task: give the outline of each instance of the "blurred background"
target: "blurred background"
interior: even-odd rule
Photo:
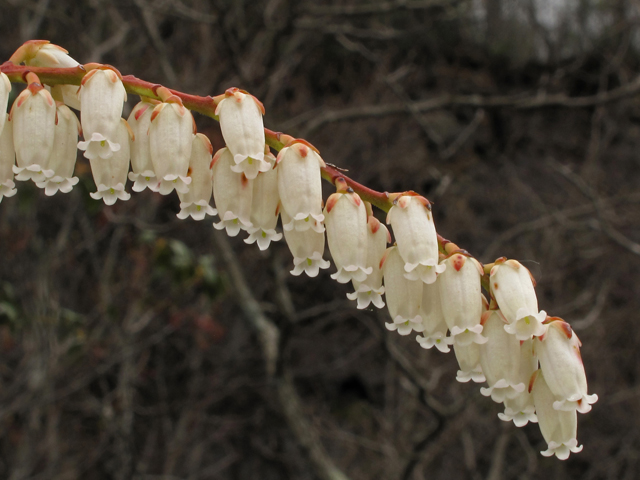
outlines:
[[[640,284],[640,9],[634,0],[55,0],[1,0],[0,63],[27,39],[47,39],[66,48],[77,61],[110,63],[124,73],[193,94],[217,95],[233,85],[250,91],[266,104],[265,126],[312,141],[326,161],[346,169],[354,179],[380,191],[415,190],[433,201],[437,230],[487,264],[502,255],[522,261],[536,277],[540,308],[569,321],[582,341],[590,392],[601,397],[591,413],[579,416],[578,439],[585,449],[564,462],[538,454],[546,446],[536,425],[517,428],[496,418],[501,407],[479,394],[479,384],[457,384],[455,356],[421,349],[414,338],[385,332],[386,311],[358,310],[344,296],[351,288],[331,281],[326,270],[317,279],[290,276],[293,261],[283,241],[265,252],[213,230],[211,222],[179,221],[177,196],[162,197],[146,191],[109,208],[89,197],[94,188],[87,160],[80,156],[76,170],[81,182],[71,193],[47,197],[33,185],[20,182],[17,195],[0,203],[0,479],[401,479],[640,479],[640,331],[638,327]],[[224,146],[217,123],[198,115],[197,124],[217,149]],[[124,116],[139,99],[131,94]]]

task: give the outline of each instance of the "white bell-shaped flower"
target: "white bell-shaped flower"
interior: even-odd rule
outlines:
[[[324,212],[328,246],[337,269],[336,273],[332,274],[331,278],[341,283],[347,283],[352,280],[361,282],[366,280],[368,274],[372,273],[372,267],[367,267],[367,214],[365,206],[359,195],[349,189],[344,181],[335,181],[339,191],[331,195],[327,201]]]
[[[383,280],[383,272],[380,266],[381,261],[387,248],[387,244],[391,241],[389,231],[380,221],[375,218],[371,212],[368,217],[367,222],[367,244],[366,249],[367,253],[366,266],[372,269],[365,280],[361,282],[353,279],[352,283],[355,291],[347,294],[347,298],[357,301],[357,308],[362,309],[367,308],[371,303],[378,308],[382,308],[386,305],[382,299],[385,289],[382,284]]]
[[[491,293],[508,323],[504,328],[510,333],[515,335],[518,339],[523,341],[544,334],[545,330],[543,323],[546,318],[546,312],[538,310],[538,305],[533,278],[528,270],[516,260],[499,259],[492,268],[490,274],[490,281]]]
[[[151,116],[154,109],[159,102],[155,100],[143,98],[133,109],[129,115],[128,122],[133,133],[131,145],[131,166],[132,172],[129,172],[128,177],[134,183],[131,189],[135,192],[140,192],[148,188],[152,190],[157,190],[159,181],[156,176],[151,158],[149,136],[149,129],[151,122]]]
[[[597,394],[587,395],[587,381],[584,367],[580,353],[581,344],[575,333],[567,323],[555,317],[548,325],[548,329],[544,335],[536,339],[535,347],[546,382],[551,390],[557,397],[552,406],[557,410],[572,411],[576,410],[581,413],[587,413],[592,409],[591,405],[598,400]]]
[[[454,338],[446,336],[448,329],[442,309],[442,304],[439,289],[439,281],[431,284],[424,284],[421,305],[421,313],[424,330],[422,336],[417,336],[417,340],[422,348],[429,349],[435,346],[440,352],[447,353],[450,351],[450,347],[454,342]]]
[[[316,277],[321,269],[327,269],[331,265],[328,261],[323,259],[325,240],[325,236],[323,231],[318,232],[315,228],[311,228],[304,230],[284,230],[284,234],[285,240],[293,256],[294,268],[290,273],[295,276],[297,276],[304,272],[310,277]],[[284,210],[281,213],[283,223],[291,220]]]
[[[251,222],[253,226],[247,230],[250,235],[244,241],[248,244],[257,243],[260,250],[266,250],[272,241],[279,241],[282,237],[281,233],[276,232],[277,221],[279,216],[280,202],[278,192],[278,168],[271,168],[271,169],[258,175],[253,181],[253,192],[251,212]],[[265,152],[265,157],[271,165],[275,165],[275,157],[269,152]]]
[[[21,181],[31,180],[35,182],[40,182],[53,175],[53,171],[48,169],[48,162],[53,148],[55,133],[56,106],[49,92],[42,87],[35,76],[30,73],[29,86],[15,99],[10,115],[13,126],[13,142],[16,153],[17,166],[12,167],[16,175],[15,179]]]
[[[577,415],[575,410],[569,411],[561,411],[554,408],[555,397],[548,385],[543,371],[538,370],[532,382],[531,391],[534,401],[539,426],[542,434],[548,445],[548,450],[540,452],[544,456],[555,456],[561,460],[566,460],[572,452],[577,453],[581,451],[583,447],[578,445],[577,438]]]
[[[456,343],[453,343],[454,352],[460,368],[461,369],[457,371],[456,380],[461,383],[466,383],[472,380],[474,383],[482,383],[486,381],[480,362],[480,346],[476,343],[471,343],[467,345],[460,345]]]
[[[514,425],[521,428],[529,423],[538,423],[535,407],[531,395],[527,392],[527,396],[519,395],[513,399],[505,398],[504,403],[505,409],[503,413],[498,413],[498,417],[502,420],[508,422],[513,421]]]
[[[526,387],[523,391],[513,398],[506,398],[504,401],[505,408],[504,413],[499,413],[498,416],[502,421],[513,421],[517,427],[525,426],[528,422],[537,423],[537,418],[532,396],[529,392],[528,388],[532,375],[538,368],[538,361],[534,351],[533,339],[521,342],[517,341],[520,345],[519,350],[519,358],[518,362],[519,368],[518,377],[517,381],[523,383]]]
[[[233,172],[230,168],[233,162],[233,157],[230,151],[225,147],[216,152],[213,158],[213,194],[220,222],[212,224],[219,230],[226,229],[227,234],[232,237],[238,235],[241,229],[247,231],[253,226],[250,220],[253,191],[253,181],[246,178],[245,174]]]
[[[123,108],[123,103],[127,100],[126,92],[119,73],[111,67],[98,65],[89,71],[82,80],[79,95],[81,102],[81,121],[83,133],[85,140],[78,143],[78,149],[85,151],[84,156],[89,159],[104,158],[109,158],[122,147],[116,140]]]
[[[271,169],[272,165],[265,157],[265,137],[263,121],[264,107],[255,97],[237,88],[230,88],[225,93],[225,97],[219,103],[216,108],[215,114],[219,116],[220,127],[226,144],[233,156],[234,162],[230,168],[237,173],[244,173],[248,179],[255,179],[260,172],[265,172]]]
[[[117,200],[121,200],[125,201],[130,199],[130,194],[125,191],[125,188],[130,161],[130,139],[132,135],[126,120],[122,118],[112,138],[121,146],[108,158],[97,157],[90,159],[91,168],[95,183],[97,187],[97,192],[90,194],[93,199],[98,200],[102,199],[106,205],[113,205]]]
[[[149,141],[151,158],[159,185],[157,191],[165,196],[174,190],[181,193],[187,193],[192,179],[188,175],[195,124],[191,112],[183,106],[179,97],[172,95],[153,109],[149,131]]]
[[[386,328],[391,331],[397,330],[400,335],[408,335],[413,331],[420,332],[424,331],[420,309],[422,298],[422,291],[423,283],[418,280],[410,280],[405,277],[404,267],[405,263],[400,254],[397,245],[387,249],[381,262],[384,278],[386,303],[393,323],[385,323]]]
[[[322,197],[321,168],[326,165],[315,148],[303,140],[297,140],[280,151],[277,158],[278,178],[278,190],[283,210],[288,214],[289,221],[282,224],[285,231],[294,229],[302,231],[312,227],[318,232],[324,232],[324,217],[322,213],[323,201]]]
[[[60,191],[63,193],[69,193],[79,181],[78,177],[73,177],[77,156],[77,147],[78,137],[81,132],[81,126],[75,114],[68,106],[61,102],[57,102],[57,111],[55,131],[54,144],[51,155],[48,162],[48,168],[53,172],[52,176],[40,182],[36,183],[39,188],[44,188],[46,196],[51,196]]]
[[[0,133],[2,132],[5,122],[8,117],[6,114],[8,102],[9,95],[12,89],[10,81],[6,74],[0,72]]]
[[[8,115],[4,113],[5,121],[4,126],[0,133],[0,203],[4,197],[13,197],[18,192],[15,188],[13,169],[15,165],[15,151],[13,145],[13,123],[7,119]]]
[[[503,329],[506,322],[497,310],[490,310],[482,315],[483,333],[488,341],[480,346],[480,362],[489,387],[481,389],[482,395],[491,397],[494,402],[501,403],[508,399],[513,399],[519,396],[525,389],[525,383],[520,381],[520,341]]]
[[[438,242],[430,204],[424,197],[412,195],[403,195],[396,199],[387,216],[387,224],[391,225],[401,255],[405,262],[404,268],[408,279],[413,280],[420,280],[428,284],[435,282],[437,275],[443,272],[446,267],[442,264],[438,265]]]
[[[212,169],[212,159],[213,149],[209,139],[204,134],[198,133],[194,137],[189,166],[189,170],[192,181],[188,192],[184,193],[178,192],[178,195],[181,201],[180,206],[181,210],[177,215],[178,218],[185,219],[190,216],[195,220],[203,220],[206,215],[217,216],[217,210],[210,206],[210,201],[212,194],[213,176]]]
[[[68,51],[57,45],[52,44],[46,40],[31,40],[26,42],[15,51],[10,60],[17,64],[23,62],[29,66],[52,68],[71,68],[76,67],[80,64],[68,55]],[[78,85],[54,85],[51,90],[57,100],[56,91],[59,92],[65,104],[77,110],[80,110],[80,101],[78,95]]]
[[[440,274],[438,282],[443,314],[454,342],[461,345],[467,345],[473,342],[480,344],[487,342],[487,338],[481,335],[483,328],[481,324],[481,318],[483,310],[483,301],[481,291],[481,279],[483,272],[482,266],[473,257],[468,257],[461,253],[454,253],[442,262],[444,272]]]

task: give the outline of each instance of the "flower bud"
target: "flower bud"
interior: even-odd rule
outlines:
[[[247,230],[253,226],[250,219],[253,189],[252,180],[247,179],[244,174],[234,172],[230,169],[233,159],[231,152],[226,147],[217,151],[213,158],[213,193],[218,213],[221,221],[212,225],[219,230],[225,229],[229,236],[236,236],[241,230]]]
[[[443,272],[446,267],[438,264],[438,241],[429,202],[424,197],[404,195],[399,197],[389,211],[387,218],[387,224],[391,224],[396,240],[400,254],[405,262],[404,269],[409,280],[420,280],[428,284],[435,282],[437,275]]]
[[[337,192],[329,197],[324,212],[328,246],[338,271],[330,277],[340,283],[347,283],[352,280],[363,282],[373,269],[366,266],[367,256],[367,216],[364,204],[358,194]]]
[[[11,91],[12,87],[8,77],[5,73],[0,72],[0,133],[2,133],[5,122],[7,117],[6,113],[7,109],[9,95]]]
[[[525,383],[520,381],[519,375],[520,371],[520,341],[503,329],[506,322],[497,310],[490,310],[482,315],[483,332],[488,341],[480,346],[480,363],[490,388],[481,388],[482,395],[491,397],[494,402],[501,403],[508,399],[514,399],[525,390]]]
[[[56,107],[50,93],[41,86],[36,80],[32,79],[28,87],[18,96],[13,105],[10,116],[13,126],[13,142],[16,153],[17,165],[12,169],[16,175],[16,180],[23,181],[31,179],[35,182],[40,182],[53,175],[53,171],[48,169],[48,162],[54,144]]]
[[[178,195],[181,201],[180,206],[181,210],[177,215],[178,218],[185,219],[190,216],[195,220],[203,220],[206,215],[217,215],[217,210],[210,206],[210,201],[212,194],[212,184],[213,182],[211,166],[213,149],[209,139],[201,133],[197,133],[193,138],[189,168],[190,174],[192,181],[188,192],[184,193],[178,192]]]
[[[102,158],[109,158],[122,147],[115,139],[118,135],[118,131],[123,108],[123,104],[126,99],[126,92],[118,72],[110,67],[101,66],[90,71],[82,80],[79,95],[81,103],[81,121],[83,133],[85,140],[78,143],[78,149],[85,151],[84,156],[89,159]]]
[[[457,373],[456,380],[461,383],[466,383],[472,380],[476,383],[482,383],[486,381],[480,362],[480,346],[476,343],[471,343],[467,345],[462,345],[455,343],[453,345],[455,355],[460,368]]]
[[[287,212],[289,221],[282,224],[285,231],[294,229],[302,231],[312,227],[318,232],[324,232],[322,208],[323,204],[322,196],[321,168],[326,165],[314,148],[302,140],[298,140],[292,144],[282,149],[277,157],[278,175],[278,190],[283,210]]]
[[[236,88],[230,88],[225,93],[225,98],[221,100],[216,109],[215,114],[219,116],[220,127],[226,144],[233,156],[234,161],[230,168],[237,173],[244,173],[248,179],[255,179],[260,172],[265,172],[271,169],[271,164],[265,158],[265,138],[263,121],[264,107],[256,98],[249,94]]]
[[[438,282],[430,284],[424,284],[421,305],[421,314],[424,331],[422,336],[417,336],[417,340],[422,348],[429,349],[435,346],[440,352],[447,353],[450,351],[450,347],[454,342],[453,337],[447,337],[447,326],[442,308]]]
[[[125,119],[121,118],[117,128],[112,138],[121,146],[108,158],[97,157],[90,159],[91,168],[95,183],[98,191],[89,195],[96,200],[102,199],[106,205],[112,205],[119,199],[125,201],[130,199],[130,194],[125,191],[125,188],[130,161],[130,138],[131,132]]]
[[[481,334],[483,328],[481,324],[481,318],[483,310],[483,300],[481,292],[481,279],[483,272],[482,266],[473,258],[456,252],[442,262],[443,271],[438,282],[443,315],[451,333],[452,340],[461,345],[467,345],[473,342],[480,344],[484,343],[488,340]]]
[[[546,457],[555,455],[559,460],[566,460],[571,452],[576,453],[580,452],[583,447],[578,445],[577,438],[577,416],[576,411],[560,411],[555,409],[553,405],[555,401],[554,393],[550,389],[545,379],[544,372],[538,370],[532,381],[531,392],[533,396],[539,426],[542,434],[548,445],[548,449],[540,453]]]
[[[77,150],[78,136],[81,130],[80,123],[75,114],[64,103],[58,102],[57,108],[54,143],[51,155],[48,162],[48,168],[54,173],[51,177],[36,183],[38,187],[45,189],[46,196],[51,196],[58,192],[67,193],[78,183],[79,179],[73,175],[77,157]]]
[[[599,399],[596,394],[588,395],[586,375],[580,353],[580,342],[568,323],[557,318],[549,323],[546,333],[542,336],[537,338],[535,346],[541,369],[546,379],[546,383],[551,390],[559,399],[553,402],[553,408],[565,411],[577,411],[584,414],[591,410],[591,405]]]
[[[385,293],[387,306],[393,323],[385,323],[386,328],[391,331],[397,330],[400,335],[409,335],[413,330],[421,333],[424,329],[420,312],[420,306],[422,298],[422,282],[418,280],[408,280],[404,274],[404,261],[400,255],[398,247],[393,246],[387,249],[381,263],[384,275]]]
[[[165,196],[174,190],[181,193],[187,193],[192,179],[188,175],[195,124],[191,112],[183,106],[181,100],[176,96],[172,96],[166,101],[156,106],[152,112],[149,130],[149,141],[151,158],[159,185],[156,191]]]
[[[80,64],[68,55],[68,51],[57,45],[52,44],[48,41],[44,40],[31,40],[26,42],[12,55],[11,60],[15,63],[23,62],[28,66],[52,68],[71,68],[76,67]],[[80,101],[78,95],[78,85],[56,85],[52,87],[52,92],[59,91],[65,104],[74,109],[80,110]]]
[[[152,190],[157,190],[159,181],[156,176],[151,158],[149,138],[149,129],[151,122],[151,116],[154,108],[159,103],[148,99],[144,99],[133,108],[128,120],[129,124],[133,133],[131,144],[131,164],[132,172],[129,172],[128,177],[134,183],[131,189],[135,192],[140,192],[144,190],[148,187]]]
[[[258,174],[253,181],[253,192],[251,212],[251,223],[254,225],[246,231],[251,235],[243,241],[248,244],[257,243],[260,250],[266,250],[272,241],[277,241],[282,238],[282,234],[276,232],[277,221],[279,216],[280,202],[278,192],[278,168],[273,168],[265,172]],[[265,157],[271,165],[275,165],[275,157],[270,153],[265,153]]]
[[[295,276],[300,275],[303,271],[310,277],[317,277],[320,268],[325,269],[329,268],[330,263],[322,258],[324,251],[324,231],[319,232],[314,228],[309,228],[305,230],[290,229],[284,231],[285,240],[293,256],[294,268],[290,273]],[[286,212],[281,212],[283,223],[292,221]]]
[[[13,123],[7,119],[8,116],[5,112],[4,117],[5,121],[3,129],[0,132],[0,203],[3,197],[13,197],[17,192],[13,178],[13,167],[15,164],[15,151],[13,147]]]
[[[385,289],[382,284],[383,278],[383,274],[380,264],[385,252],[390,239],[389,231],[383,224],[372,215],[369,215],[367,222],[367,238],[366,249],[367,253],[366,264],[367,268],[372,268],[371,272],[363,282],[351,280],[355,291],[346,295],[351,300],[357,300],[357,308],[362,309],[367,308],[371,302],[378,308],[382,308],[386,305],[382,299]]]
[[[532,277],[528,269],[515,260],[497,261],[491,270],[490,277],[491,293],[495,299],[502,313],[509,323],[504,329],[523,341],[544,334],[545,327],[542,323],[546,318],[546,312],[539,310]]]

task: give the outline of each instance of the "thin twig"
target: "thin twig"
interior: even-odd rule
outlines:
[[[572,171],[568,166],[561,164],[553,159],[549,159],[549,163],[552,168],[563,176],[579,189],[581,193],[591,201],[597,214],[599,223],[594,228],[600,230],[607,236],[619,245],[636,255],[640,256],[640,245],[627,237],[616,229],[613,226],[609,221],[603,209],[602,201],[595,191],[577,174]]]
[[[347,476],[336,466],[326,452],[322,444],[318,433],[303,413],[302,402],[295,389],[292,377],[283,369],[276,369],[279,355],[280,330],[263,312],[258,301],[254,297],[240,266],[236,256],[223,232],[213,231],[212,234],[217,247],[221,253],[229,273],[238,298],[238,303],[244,312],[246,319],[256,331],[261,345],[266,366],[267,375],[275,381],[278,396],[283,413],[288,424],[299,444],[305,451],[314,467],[315,473],[323,480],[348,480]]]

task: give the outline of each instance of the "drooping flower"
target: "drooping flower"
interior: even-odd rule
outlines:
[[[384,278],[386,303],[393,323],[385,323],[386,328],[391,331],[397,330],[400,335],[408,335],[413,331],[422,332],[424,328],[420,311],[423,283],[418,280],[407,279],[404,274],[404,261],[400,255],[398,247],[394,246],[387,249],[381,262]]]
[[[6,113],[7,109],[9,95],[11,91],[11,83],[8,78],[6,74],[0,72],[0,133],[2,133],[5,122],[7,117]]]
[[[428,284],[435,282],[437,275],[443,272],[446,267],[438,262],[438,242],[430,204],[426,198],[413,195],[401,195],[396,199],[387,216],[387,224],[391,225],[395,236],[399,251],[405,263],[404,267],[408,280],[420,280]]]
[[[149,141],[151,158],[156,176],[159,183],[156,191],[163,195],[167,195],[174,190],[181,193],[186,193],[192,180],[188,175],[190,157],[195,129],[195,123],[191,112],[183,106],[181,99],[177,96],[172,94],[164,87],[159,87],[158,94],[164,97],[164,102],[157,105],[152,112],[149,130]]]
[[[53,175],[53,171],[48,169],[48,163],[54,143],[56,107],[50,93],[39,83],[39,79],[32,73],[27,74],[29,85],[14,101],[10,115],[13,126],[13,142],[16,153],[17,165],[12,168],[16,175],[15,179],[21,181],[31,180],[35,182],[40,182]]]
[[[466,383],[471,380],[476,383],[482,383],[486,381],[480,362],[480,346],[476,343],[472,343],[464,345],[453,343],[454,352],[460,368],[457,373],[456,380],[461,383]]]
[[[13,197],[17,192],[13,178],[13,167],[15,164],[15,151],[13,145],[13,127],[12,122],[7,119],[8,115],[4,114],[6,120],[3,128],[0,132],[0,203],[4,197]]]
[[[565,411],[577,411],[581,413],[587,413],[592,409],[591,405],[599,399],[596,394],[588,395],[586,375],[580,352],[581,343],[571,328],[569,324],[554,316],[549,323],[546,333],[542,336],[537,338],[535,346],[541,369],[546,379],[546,383],[557,398],[553,403],[553,408]]]
[[[294,268],[290,273],[295,276],[297,276],[304,272],[310,277],[316,277],[321,269],[329,269],[330,263],[323,258],[325,238],[324,231],[319,232],[314,227],[304,230],[293,229],[284,231],[285,240],[293,256]],[[291,221],[286,211],[282,211],[281,214],[283,222]]]
[[[321,169],[325,164],[315,148],[303,140],[295,140],[279,152],[276,162],[278,170],[278,190],[283,210],[287,213],[289,220],[282,223],[285,231],[295,229],[301,231],[312,228],[321,233],[324,229],[324,216],[322,212],[323,205],[322,194]]]
[[[422,348],[429,349],[435,346],[440,352],[447,353],[450,351],[450,347],[454,342],[453,337],[447,337],[447,331],[448,329],[442,309],[441,300],[438,282],[430,284],[424,284],[421,305],[421,314],[424,331],[422,336],[417,336],[417,340]]]
[[[482,336],[483,327],[481,323],[483,304],[481,289],[481,278],[484,272],[478,261],[461,253],[454,253],[442,262],[443,271],[438,281],[442,311],[454,342],[461,345],[467,345],[473,342],[480,344],[487,342],[486,337]]]
[[[357,308],[362,309],[367,308],[371,302],[378,308],[382,308],[386,305],[382,299],[385,289],[382,284],[383,280],[383,273],[380,264],[386,250],[387,246],[391,239],[388,229],[378,220],[374,217],[371,209],[371,205],[365,202],[369,215],[367,221],[367,244],[366,249],[367,253],[366,266],[372,270],[365,280],[361,282],[352,279],[352,283],[355,291],[346,295],[351,300],[357,300]]]
[[[528,422],[537,423],[537,418],[532,396],[527,388],[514,398],[506,398],[504,401],[505,408],[504,413],[498,413],[498,417],[504,421],[513,421],[517,427],[525,426]],[[533,373],[538,369],[538,361],[533,348],[533,340],[528,340],[520,343],[518,381],[523,383],[528,386]]]
[[[554,408],[555,397],[548,385],[543,371],[538,370],[532,379],[530,390],[533,396],[539,426],[542,434],[548,445],[548,449],[540,453],[544,456],[555,456],[561,460],[566,460],[572,452],[577,453],[581,451],[583,447],[578,445],[577,438],[577,415],[575,410],[569,411],[561,411]]]
[[[90,71],[82,80],[79,95],[81,102],[81,121],[83,133],[85,140],[78,143],[78,149],[85,151],[84,156],[91,160],[99,157],[106,159],[111,157],[121,146],[116,140],[124,103],[127,97],[119,72],[112,67],[106,65],[90,64],[84,67]]]
[[[159,182],[156,176],[150,152],[149,129],[151,122],[151,116],[154,108],[159,102],[156,100],[148,99],[144,97],[133,109],[128,119],[129,124],[133,133],[131,145],[131,164],[132,172],[129,172],[128,177],[133,183],[132,190],[139,193],[147,188],[157,191]]]
[[[113,137],[120,147],[108,158],[97,157],[90,159],[91,168],[95,183],[97,187],[97,192],[90,194],[93,199],[98,200],[102,199],[106,205],[113,205],[117,200],[121,200],[125,201],[130,199],[130,194],[125,191],[125,188],[130,161],[130,142],[131,132],[125,119],[121,118]]]
[[[234,161],[230,168],[237,173],[244,173],[248,179],[255,179],[260,172],[265,172],[271,169],[272,165],[265,157],[265,138],[263,121],[264,107],[255,97],[237,88],[230,88],[225,93],[225,97],[219,103],[216,108],[215,114],[219,116],[220,127],[226,144],[233,156]]]
[[[535,292],[533,278],[528,269],[515,260],[507,260],[503,258],[496,261],[490,273],[491,294],[495,299],[502,313],[509,323],[505,326],[505,330],[514,335],[520,340],[524,341],[536,336],[543,335],[546,329],[542,322],[546,319],[546,312],[538,310],[537,298]]]
[[[210,206],[210,201],[212,194],[212,159],[213,149],[208,137],[198,132],[194,137],[189,166],[190,175],[192,179],[190,186],[189,191],[185,193],[177,192],[181,201],[180,206],[181,210],[177,215],[178,218],[185,219],[190,216],[195,220],[203,220],[206,215],[217,215],[217,210]]]
[[[213,194],[220,222],[212,224],[219,230],[226,229],[227,234],[232,237],[238,235],[241,229],[246,231],[253,226],[250,220],[253,190],[252,180],[247,179],[244,174],[234,172],[230,169],[233,159],[231,152],[225,147],[216,152],[213,158]]]
[[[258,174],[253,181],[253,192],[251,212],[251,222],[253,226],[248,229],[249,237],[244,240],[247,244],[257,243],[260,250],[266,250],[272,241],[279,241],[282,237],[281,233],[276,232],[277,221],[280,213],[280,202],[278,192],[278,168],[273,168],[265,172]],[[270,152],[266,151],[265,158],[271,165],[275,165],[275,158]]]
[[[361,282],[366,280],[368,274],[372,273],[373,267],[367,267],[367,215],[365,206],[359,195],[349,188],[344,180],[336,180],[337,192],[331,195],[327,201],[324,212],[328,246],[337,269],[336,273],[330,277],[340,283],[347,283],[352,280]]]
[[[77,147],[78,137],[81,132],[81,128],[80,123],[75,115],[68,106],[61,102],[57,102],[57,108],[54,143],[51,155],[48,162],[48,168],[53,172],[52,176],[35,184],[40,188],[44,188],[46,196],[51,196],[60,191],[63,193],[69,193],[79,181],[78,177],[74,177],[73,174],[77,157]]]
[[[519,396],[525,389],[525,383],[520,381],[520,341],[503,329],[506,322],[497,310],[489,310],[482,315],[483,332],[488,341],[480,346],[480,362],[489,387],[481,389],[482,395],[491,397],[494,402],[501,403],[508,399],[513,399]]]
[[[57,45],[52,44],[46,40],[31,40],[26,42],[16,50],[10,59],[14,64],[18,64],[22,62],[29,66],[53,68],[71,68],[76,67],[80,64],[68,55],[68,51]],[[80,101],[78,95],[78,85],[54,85],[51,90],[55,99],[62,99],[66,105],[80,111]],[[56,96],[60,92],[60,97]]]

